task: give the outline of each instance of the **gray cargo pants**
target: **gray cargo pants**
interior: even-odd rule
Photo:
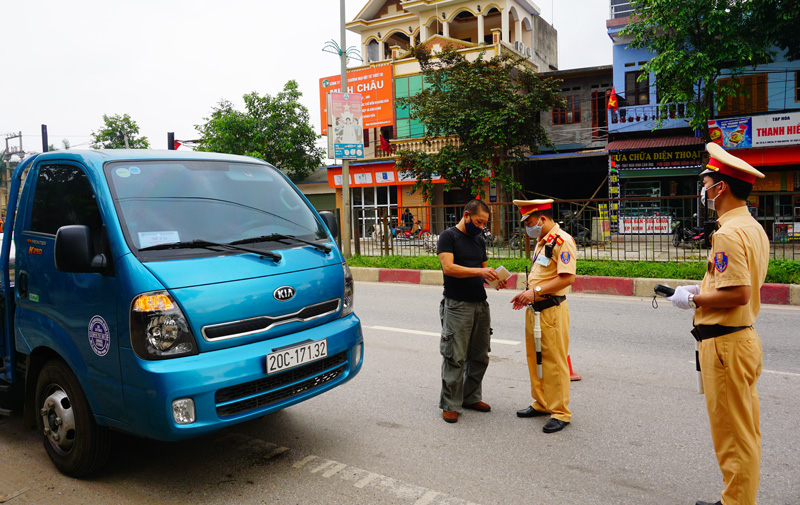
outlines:
[[[489,364],[490,340],[490,313],[488,301],[474,302],[464,302],[444,297],[440,304],[440,316],[442,324],[440,351],[443,357],[442,370],[442,387],[439,407],[445,411],[461,411],[462,405],[471,405],[482,400],[482,379]]]

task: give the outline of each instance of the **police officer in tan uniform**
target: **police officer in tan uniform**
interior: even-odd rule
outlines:
[[[526,308],[526,349],[533,402],[526,408],[516,412],[519,417],[551,416],[543,428],[544,433],[553,433],[561,430],[570,423],[572,415],[569,408],[570,375],[568,361],[569,331],[569,310],[565,295],[575,279],[577,250],[573,238],[553,220],[552,199],[526,201],[514,200],[514,204],[519,207],[528,236],[535,242],[532,270],[528,278],[528,289],[516,295],[511,302],[515,310]],[[542,377],[537,377],[537,363],[534,336],[535,312],[540,312]]]
[[[747,200],[756,178],[764,175],[744,161],[732,155],[713,142],[706,146],[711,158],[704,173],[701,198],[708,208],[717,212],[720,228],[713,234],[706,275],[700,285],[679,287],[669,299],[677,308],[694,309],[694,328],[691,332],[699,342],[699,359],[713,443],[723,478],[724,488],[716,505],[755,505],[760,477],[761,440],[759,422],[759,400],[756,385],[762,370],[762,346],[754,325],[760,309],[760,289],[766,277],[769,253],[769,242],[763,227],[749,214]],[[698,501],[696,505],[713,505],[708,502]]]

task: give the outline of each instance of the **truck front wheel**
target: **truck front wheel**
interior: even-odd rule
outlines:
[[[51,460],[62,473],[74,477],[83,477],[95,471],[107,460],[110,448],[110,438],[108,429],[97,425],[92,414],[85,396],[77,380],[67,365],[59,360],[52,360],[44,365],[39,375],[36,388],[37,426],[43,437],[43,444]]]

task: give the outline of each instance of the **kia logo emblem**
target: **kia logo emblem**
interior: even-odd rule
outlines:
[[[273,294],[274,298],[279,301],[285,301],[293,298],[296,292],[295,289],[289,286],[284,286],[275,290]]]

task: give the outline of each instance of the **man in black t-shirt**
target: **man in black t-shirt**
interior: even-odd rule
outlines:
[[[443,357],[440,407],[443,411],[443,419],[451,424],[457,422],[461,407],[485,412],[492,408],[481,400],[481,383],[489,362],[490,324],[490,313],[483,281],[498,280],[497,272],[487,266],[487,256],[482,231],[490,217],[489,207],[481,200],[472,200],[465,206],[462,218],[456,226],[448,229],[439,235],[437,251],[444,275],[444,291],[440,309],[442,327],[440,350]],[[498,285],[498,289],[505,287],[505,280]]]

